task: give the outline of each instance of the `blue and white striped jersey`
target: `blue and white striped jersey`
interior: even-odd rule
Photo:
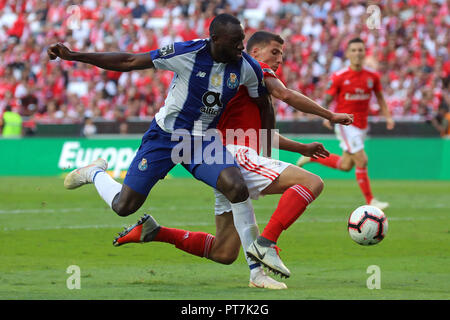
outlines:
[[[246,86],[251,97],[259,97],[266,92],[263,80],[263,74],[259,63],[243,51],[240,63],[223,63],[215,62],[211,56],[209,39],[202,39],[175,43],[150,52],[153,63],[157,69],[169,70],[175,72],[164,105],[155,116],[158,125],[165,131],[171,133],[177,129],[185,129],[194,135],[202,135],[207,129],[215,128],[222,113],[228,102],[237,92],[240,85]]]

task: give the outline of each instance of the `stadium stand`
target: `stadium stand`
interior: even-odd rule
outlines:
[[[331,73],[345,67],[344,49],[346,40],[359,35],[366,43],[368,56],[367,64],[381,74],[383,87],[390,110],[397,120],[425,120],[434,118],[440,104],[448,103],[448,88],[450,67],[449,54],[449,30],[450,18],[448,0],[387,0],[377,1],[380,10],[379,25],[374,29],[366,21],[375,13],[368,13],[366,1],[351,0],[311,1],[272,0],[172,1],[144,0],[125,1],[107,0],[52,1],[24,0],[0,0],[0,115],[8,104],[25,118],[24,126],[31,129],[38,123],[82,123],[86,118],[117,121],[151,119],[161,106],[172,77],[170,72],[147,70],[124,73],[104,71],[98,68],[75,62],[48,63],[46,48],[50,43],[65,42],[71,49],[82,51],[114,51],[147,52],[171,42],[208,37],[208,26],[214,15],[224,12],[234,14],[243,22],[247,36],[260,28],[279,33],[286,41],[283,67],[279,69],[279,75],[288,87],[297,89],[320,103]],[[277,101],[277,119],[282,120],[309,119],[304,115]],[[370,114],[376,117],[379,111],[375,99]]]

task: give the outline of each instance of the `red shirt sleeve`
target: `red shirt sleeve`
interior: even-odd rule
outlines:
[[[382,91],[382,87],[380,78],[379,74],[375,74],[374,81],[374,86],[373,90],[374,92],[378,92]]]
[[[266,64],[262,62],[259,62],[261,66],[263,72],[263,76],[265,77],[269,77],[278,78],[278,77],[274,71]]]
[[[333,74],[330,79],[327,85],[326,94],[328,94],[332,96],[334,96],[337,94],[338,90],[338,77],[334,74]]]

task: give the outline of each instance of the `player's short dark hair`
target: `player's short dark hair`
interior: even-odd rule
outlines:
[[[262,43],[264,44],[268,44],[272,41],[275,41],[283,45],[284,41],[282,37],[276,34],[266,31],[257,31],[249,38],[247,42],[246,51],[249,52],[257,45]]]
[[[363,45],[365,44],[363,40],[361,38],[357,37],[355,38],[354,38],[349,41],[348,40],[347,47],[348,49],[349,47],[352,43],[362,43]]]
[[[242,23],[237,18],[232,15],[223,13],[225,14],[220,14],[215,17],[212,21],[209,27],[209,30],[210,36],[214,35],[218,35],[223,31],[225,26],[230,23],[239,25]]]

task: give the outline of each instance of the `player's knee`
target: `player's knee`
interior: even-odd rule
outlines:
[[[113,211],[117,213],[116,214],[122,217],[125,217],[132,214],[137,211],[138,208],[130,207],[128,204],[118,201],[117,202],[113,202],[112,207]]]
[[[323,190],[324,186],[324,183],[321,177],[317,175],[312,175],[311,182],[311,186],[312,184],[311,190],[316,198],[320,195]]]
[[[247,187],[244,183],[239,183],[237,184],[232,186],[225,195],[230,202],[235,203],[242,202],[248,199],[249,195]]]
[[[218,189],[231,203],[235,203],[242,202],[248,199],[249,193],[246,185],[244,180],[240,174],[240,172],[234,172],[228,171],[228,173],[222,172],[219,178],[217,185]]]
[[[358,167],[366,168],[368,165],[368,159],[367,158],[363,159],[360,163],[362,165]]]
[[[345,164],[344,163],[340,165],[339,169],[342,171],[348,172],[349,171],[353,168],[353,163]]]

